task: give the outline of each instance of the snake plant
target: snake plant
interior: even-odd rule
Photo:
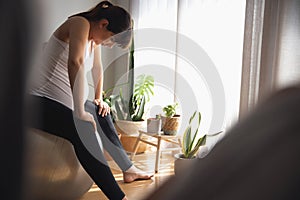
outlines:
[[[189,123],[184,133],[182,143],[182,149],[183,157],[186,158],[193,158],[199,149],[201,145],[204,145],[206,141],[206,135],[205,135],[202,137],[197,139],[197,136],[201,120],[201,113],[196,111],[195,111],[189,120]],[[194,119],[196,115],[197,113],[198,115],[198,123],[195,131],[193,135],[192,133],[192,122]]]

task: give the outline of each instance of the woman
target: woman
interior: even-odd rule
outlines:
[[[150,179],[152,175],[144,172],[136,168],[129,159],[120,142],[110,116],[110,108],[102,99],[103,74],[100,57],[100,48],[96,47],[100,45],[111,47],[116,44],[125,49],[129,45],[131,37],[130,33],[131,23],[131,17],[123,8],[113,5],[107,1],[103,1],[89,11],[77,14],[70,17],[55,31],[44,48],[43,53],[43,60],[36,72],[34,82],[30,87],[30,91],[33,105],[39,106],[39,111],[32,121],[31,126],[61,137],[69,140],[73,145],[77,156],[82,165],[94,181],[109,199],[127,199],[115,180],[113,175],[103,155],[101,144],[111,155],[122,170],[124,182],[128,183],[138,179]],[[95,88],[95,93],[94,102],[87,101],[87,84],[85,72],[91,70]],[[92,58],[92,67],[90,70],[86,62]],[[101,140],[97,139],[100,135]]]

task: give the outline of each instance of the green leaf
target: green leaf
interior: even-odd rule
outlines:
[[[146,101],[148,102],[150,99],[150,94],[153,95],[154,95],[153,89],[154,87],[154,79],[153,77],[149,75],[147,76],[143,74],[141,75],[140,75],[136,78],[136,82],[134,88],[134,96],[136,97],[135,101],[138,102],[139,105],[140,103],[145,96],[146,96]]]
[[[195,111],[192,116],[191,116],[189,120],[189,124],[191,124],[193,119],[194,119],[195,115],[196,115],[196,111]]]
[[[109,106],[110,108],[112,106],[111,101],[110,102],[109,98],[104,98],[103,101],[107,103]]]
[[[183,152],[185,155],[188,154],[188,151],[190,144],[191,127],[189,125],[184,133],[183,140],[183,147],[182,145],[183,149]]]
[[[143,97],[141,103],[138,107],[138,109],[136,115],[135,114],[132,118],[133,121],[140,121],[142,119],[144,111],[145,101],[145,97]]]
[[[188,151],[187,157],[190,158],[195,155],[198,150],[199,150],[200,146],[204,145],[206,142],[206,136],[205,134],[201,139],[200,137],[198,141],[197,142],[197,143],[193,149],[189,152]]]
[[[177,101],[176,103],[172,104],[173,105],[168,105],[164,107],[163,108],[163,112],[165,113],[166,117],[171,117],[175,115],[176,113],[176,109],[178,105]]]
[[[138,120],[136,121],[142,120],[141,116],[142,117],[144,113],[144,109],[146,102],[150,101],[150,96],[154,94],[153,90],[154,86],[154,78],[151,76],[147,76],[143,74],[139,75],[136,79],[136,83],[134,85],[133,93],[130,98],[128,102],[124,100],[122,92],[122,88],[120,88],[120,95],[119,93],[120,98],[118,105],[113,107],[113,109],[118,107],[118,111],[116,108],[113,113],[123,112],[122,113],[126,120]]]
[[[195,141],[196,138],[198,134],[199,127],[200,127],[201,118],[201,114],[202,113],[198,112],[198,121],[197,128],[196,129],[191,143],[192,143],[189,150],[191,150]],[[196,110],[193,115],[193,119],[194,118],[196,114]]]
[[[206,135],[205,135],[197,140],[196,139],[198,134],[199,129],[201,120],[201,114],[202,113],[198,112],[198,123],[195,131],[193,135],[192,134],[192,123],[197,113],[197,111],[195,111],[192,115],[189,120],[189,123],[185,131],[183,136],[182,147],[182,151],[184,155],[185,158],[190,158],[194,156],[199,149],[201,145],[205,144],[206,140]],[[197,142],[195,145],[196,140]]]
[[[124,114],[125,113],[123,113],[118,101],[116,101],[115,104],[115,108],[117,116],[117,119],[122,120],[124,120],[125,119]]]

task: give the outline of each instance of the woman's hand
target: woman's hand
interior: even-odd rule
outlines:
[[[98,113],[99,115],[103,115],[101,116],[103,117],[110,113],[110,106],[105,102],[101,99],[95,99],[94,102],[99,108]]]
[[[84,111],[85,112],[74,112],[75,116],[79,119],[83,121],[86,121],[92,123],[93,126],[95,131],[97,130],[96,123],[94,119],[93,115],[88,112]]]

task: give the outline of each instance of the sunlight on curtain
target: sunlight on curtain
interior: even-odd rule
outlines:
[[[300,50],[300,11],[300,1],[296,0],[275,0],[277,1],[269,0],[260,1],[258,0],[247,0],[247,17],[245,43],[244,55],[244,59],[242,79],[242,87],[240,113],[240,119],[244,117],[259,103],[263,101],[273,93],[280,89],[299,83],[300,77]]]
[[[152,100],[147,104],[148,113],[147,111],[147,117],[155,117],[156,114],[162,113],[162,107],[168,104],[172,104],[174,97],[175,71],[175,45],[176,43],[175,38],[168,38],[170,44],[171,44],[169,49],[163,49],[141,44],[151,36],[152,39],[153,35],[148,35],[143,32],[144,29],[150,29],[149,31],[157,32],[159,29],[172,31],[176,32],[177,16],[177,1],[171,0],[145,0],[141,1],[133,0],[131,9],[134,22],[135,36],[135,77],[141,74],[153,75],[155,80],[154,96],[150,99]],[[167,39],[158,37],[154,39],[163,42]],[[168,79],[167,83],[161,79]]]
[[[179,3],[178,32],[187,36],[204,49],[204,50],[212,60],[222,80],[225,92],[226,102],[226,122],[223,126],[230,127],[237,120],[238,114],[240,90],[243,44],[245,10],[245,0],[232,0],[228,1],[216,0],[181,0]],[[192,85],[196,87],[200,86],[200,88],[195,91],[200,102],[200,110],[202,110],[205,124],[209,124],[209,117],[211,117],[211,104],[210,97],[206,90],[208,86],[194,79],[188,79],[193,81]],[[186,64],[180,61],[177,64],[179,74],[180,73],[192,74],[194,72],[188,72]],[[178,47],[179,49],[182,41],[178,41]]]
[[[156,76],[161,75],[160,69],[165,68],[171,69],[174,73],[165,74],[165,79],[170,79],[172,83],[166,87],[161,85],[155,88],[155,96],[152,101],[152,105],[164,105],[172,103],[174,99],[180,103],[184,102],[186,104],[184,110],[186,120],[196,110],[201,111],[202,117],[201,132],[205,133],[218,131],[222,128],[231,126],[237,119],[239,108],[239,104],[243,43],[245,11],[245,4],[246,0],[182,0],[178,1],[170,0],[146,0],[140,1],[132,0],[132,12],[135,23],[135,29],[150,28],[166,29],[177,32],[182,36],[170,41],[170,43],[174,43],[174,48],[164,51],[160,49],[137,49],[135,56],[135,62],[138,73],[144,73],[147,67],[147,70],[154,69],[146,72]],[[225,124],[221,127],[211,127],[214,106],[211,97],[213,92],[207,82],[201,67],[210,67],[214,67],[220,78],[225,91],[226,104]],[[206,57],[199,52],[199,57],[203,56],[203,66],[199,67],[183,56],[181,50],[185,48],[186,44],[185,39],[194,43],[206,53]],[[213,66],[210,66],[205,59],[211,59]],[[191,54],[198,54],[191,49]],[[182,96],[187,98],[183,101]]]
[[[278,70],[276,74],[276,81],[277,88],[288,87],[288,86],[296,84],[300,82],[300,45],[299,47],[300,41],[300,2],[295,0],[290,1],[280,1],[281,10],[279,15],[280,17],[278,21],[279,25],[279,34],[277,44],[278,48],[278,52],[274,52],[278,55],[277,67]]]

